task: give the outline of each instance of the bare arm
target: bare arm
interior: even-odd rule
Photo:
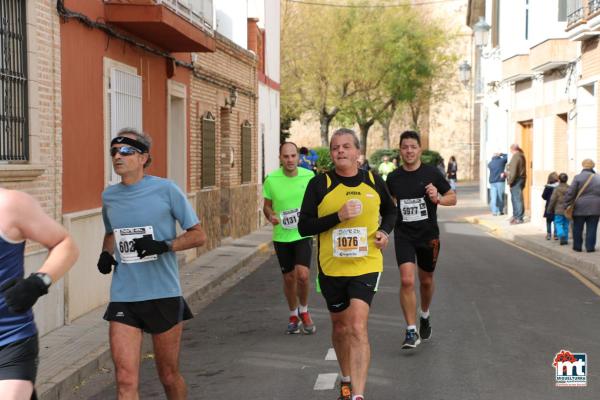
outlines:
[[[426,193],[432,203],[436,203],[443,206],[453,206],[457,204],[457,199],[456,192],[452,190],[449,190],[442,195],[437,190],[436,186],[430,183],[426,187]]]
[[[200,224],[196,224],[188,229],[182,234],[174,239],[171,246],[171,250],[174,252],[199,247],[205,244],[206,240],[206,235],[202,228]]]
[[[439,205],[446,206],[453,206],[457,204],[457,199],[456,192],[452,190],[450,190],[439,197]]]
[[[46,273],[51,277],[53,282],[58,280],[73,266],[79,255],[79,251],[75,243],[64,227],[48,216],[42,209],[38,202],[28,195],[21,192],[11,192],[12,202],[15,213],[13,215],[18,216],[15,220],[15,225],[22,238],[34,241],[39,243],[48,249],[49,253],[47,258],[39,269],[39,272]]]
[[[272,200],[268,199],[265,198],[264,201],[263,212],[268,221],[272,224],[275,225],[279,224],[279,220],[276,215],[272,208]]]

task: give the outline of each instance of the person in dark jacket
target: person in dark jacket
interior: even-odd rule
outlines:
[[[493,214],[495,216],[504,214],[505,173],[504,172],[507,162],[507,154],[503,153],[495,153],[488,164],[490,189],[490,207]]]
[[[547,214],[554,214],[554,223],[557,236],[560,240],[560,244],[564,245],[568,244],[569,221],[564,214],[565,212],[565,206],[563,201],[564,197],[570,187],[567,183],[568,179],[568,174],[562,173],[558,176],[559,184],[553,191],[547,206]]]
[[[557,172],[551,172],[548,177],[547,182],[544,188],[542,195],[543,200],[545,200],[544,217],[546,220],[547,232],[546,239],[549,240],[552,238],[552,224],[554,220],[554,214],[548,211],[548,204],[554,190],[558,185],[559,180]],[[557,240],[558,238],[556,229],[556,225],[554,225],[554,239]]]
[[[582,251],[584,224],[586,231],[585,246],[587,251],[591,252],[595,251],[596,237],[598,222],[600,218],[600,176],[595,173],[594,169],[595,163],[590,159],[585,159],[582,163],[583,169],[581,173],[575,176],[564,199],[564,204],[568,205],[574,202],[573,219],[573,250],[580,252]],[[584,186],[590,175],[593,175],[588,185],[581,193],[575,202],[575,199],[580,190]]]
[[[524,204],[523,191],[525,187],[526,179],[526,159],[523,151],[517,144],[513,144],[510,148],[512,154],[511,159],[507,167],[507,181],[510,188],[511,196],[511,200],[513,211],[513,216],[510,220],[510,224],[519,224],[524,222],[524,216],[525,208]]]
[[[449,160],[446,173],[447,179],[451,187],[451,190],[456,191],[457,173],[457,163],[456,159],[454,155],[452,155]]]

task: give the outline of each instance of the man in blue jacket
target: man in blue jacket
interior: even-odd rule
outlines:
[[[490,207],[494,216],[503,215],[504,213],[504,203],[505,181],[506,177],[504,173],[507,162],[507,154],[503,153],[495,153],[492,158],[492,159],[488,164],[488,168],[490,172],[489,176],[490,190]]]

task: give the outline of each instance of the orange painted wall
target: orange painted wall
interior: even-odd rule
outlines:
[[[107,57],[136,68],[143,81],[143,129],[152,136],[153,142],[152,156],[153,162],[147,173],[165,177],[167,170],[167,63],[164,58],[150,54],[114,38],[110,38],[100,30],[87,28],[77,21],[69,20],[61,25],[63,140],[63,212],[67,213],[101,207],[101,193],[104,189],[104,167],[106,150],[104,146],[104,116],[103,57]],[[65,1],[66,8],[85,14],[93,21],[103,21],[103,0]],[[189,86],[190,80],[190,71],[178,66],[172,79]],[[190,62],[190,53],[178,53],[176,58]],[[189,138],[189,111],[186,131]]]

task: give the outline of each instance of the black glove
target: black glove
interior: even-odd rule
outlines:
[[[48,293],[48,289],[42,279],[38,275],[31,274],[27,279],[19,278],[12,279],[4,283],[0,288],[0,292],[4,295],[6,304],[11,312],[16,313],[24,313],[30,309],[36,302],[38,298]]]
[[[134,245],[137,252],[139,258],[143,258],[147,256],[154,255],[159,255],[168,251],[169,251],[169,247],[165,241],[157,241],[152,239],[151,236],[145,236],[133,239]]]
[[[117,262],[109,252],[105,251],[103,251],[100,256],[97,265],[99,271],[103,274],[108,274],[112,271],[112,266],[116,266],[118,264]]]

